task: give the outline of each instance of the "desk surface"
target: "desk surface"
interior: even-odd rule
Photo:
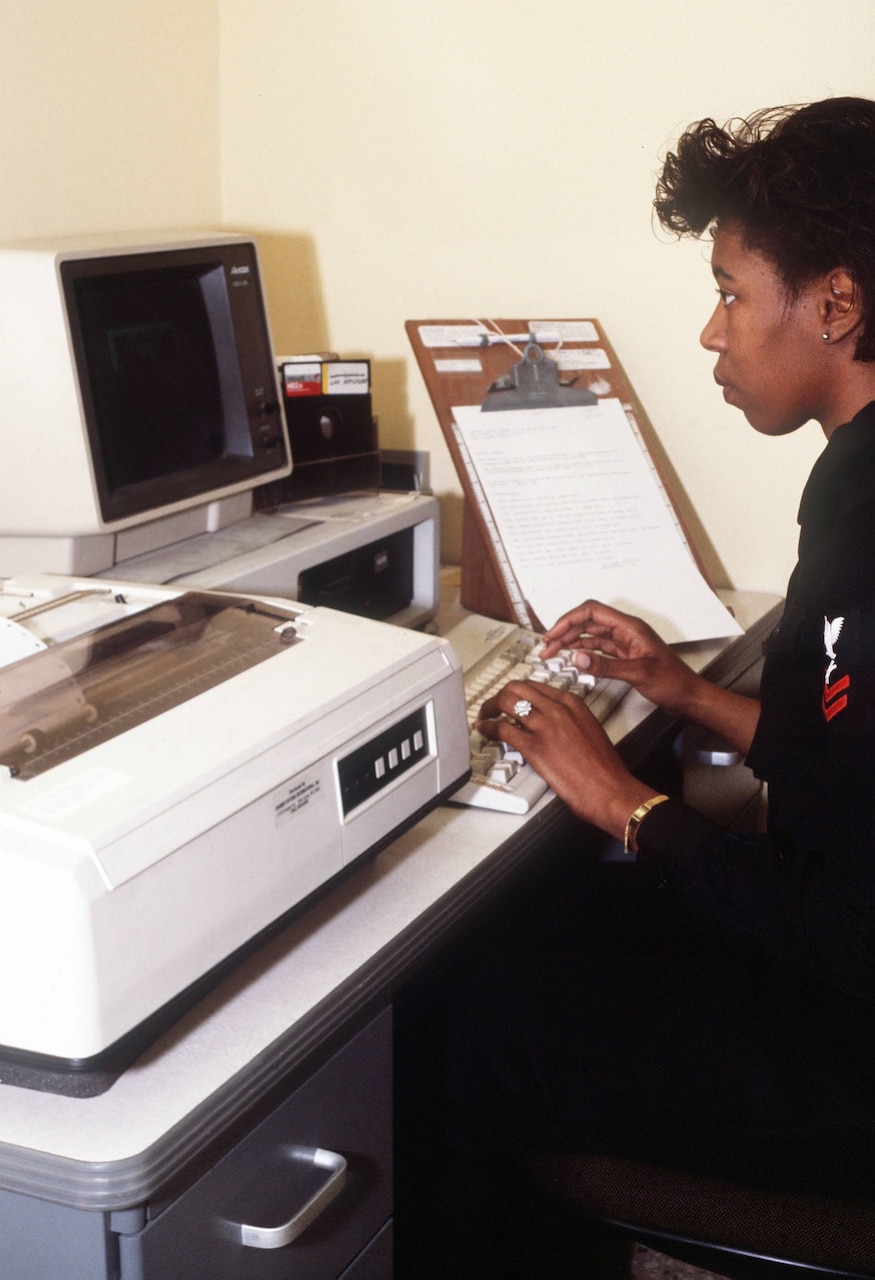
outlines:
[[[328,893],[277,937],[248,959],[160,1039],[106,1093],[94,1098],[71,1098],[0,1084],[0,1187],[86,1209],[119,1209],[139,1204],[286,1077],[325,1056],[352,1027],[384,1005],[403,980],[459,921],[469,916],[511,871],[569,819],[566,808],[549,792],[526,817],[442,805]],[[745,665],[771,625],[777,597],[728,591],[724,596],[748,634],[740,641],[683,646],[690,665],[722,679]],[[631,753],[632,763],[646,755],[647,739],[660,715],[642,697],[631,692],[607,722],[611,737]],[[442,612],[447,626],[453,622],[452,604]]]

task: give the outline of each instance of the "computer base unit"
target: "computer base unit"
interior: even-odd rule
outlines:
[[[420,628],[436,614],[439,598],[439,507],[435,497],[414,492],[359,492],[284,505],[271,512],[260,511],[236,523],[124,560],[102,576],[201,589],[265,594],[328,607],[403,626]]]

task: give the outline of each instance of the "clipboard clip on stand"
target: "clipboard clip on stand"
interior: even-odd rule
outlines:
[[[537,343],[531,341],[526,347],[522,360],[515,364],[509,373],[492,384],[481,406],[481,411],[568,407],[578,405],[592,405],[598,403],[598,397],[591,391],[560,381],[557,364],[548,357]]]

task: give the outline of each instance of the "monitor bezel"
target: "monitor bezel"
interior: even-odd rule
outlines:
[[[136,522],[246,489],[290,469],[288,440],[281,418],[276,368],[255,245],[247,240],[217,240],[85,254],[62,255],[57,265],[99,517],[106,528]],[[230,304],[234,357],[239,361],[244,393],[244,418],[232,429],[238,433],[243,429],[251,444],[251,453],[228,452],[199,465],[165,473],[139,482],[115,486],[110,483],[104,459],[104,446],[92,384],[87,345],[77,301],[77,283],[82,280],[178,270],[191,267],[210,268],[221,266]],[[223,424],[226,441],[231,430],[227,422]]]

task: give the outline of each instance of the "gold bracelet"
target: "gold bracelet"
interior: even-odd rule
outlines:
[[[632,842],[636,841],[637,832],[642,822],[652,808],[669,799],[667,795],[662,794],[650,798],[637,807],[630,816],[626,824],[624,834],[624,851],[627,855],[632,852]]]

